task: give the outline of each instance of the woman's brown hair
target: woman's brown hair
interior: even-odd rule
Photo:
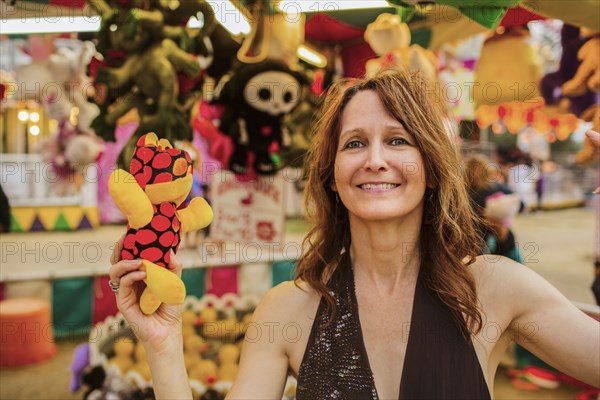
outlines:
[[[367,90],[375,91],[390,115],[397,119],[412,135],[424,159],[428,188],[425,194],[424,212],[419,245],[421,260],[420,274],[426,284],[449,308],[466,334],[479,332],[483,320],[478,305],[474,278],[468,267],[473,262],[482,244],[476,229],[477,217],[472,211],[462,174],[461,162],[457,147],[448,136],[443,123],[444,109],[441,98],[437,97],[421,74],[406,71],[388,70],[368,79],[340,82],[330,88],[320,110],[315,135],[307,155],[308,182],[305,191],[305,206],[310,225],[309,231],[303,242],[303,253],[298,262],[296,280],[305,281],[326,299],[331,318],[335,315],[336,307],[327,285],[338,267],[342,252],[350,250],[351,238],[348,211],[336,197],[332,187],[342,116],[346,106],[356,93]]]

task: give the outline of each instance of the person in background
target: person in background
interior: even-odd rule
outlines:
[[[483,241],[476,229],[480,219],[472,210],[456,146],[444,130],[445,109],[421,74],[399,69],[377,73],[373,78],[339,82],[328,90],[307,158],[308,180],[304,193],[310,226],[296,270],[296,281],[282,283],[268,292],[253,313],[252,334],[244,341],[237,378],[227,399],[281,399],[288,373],[298,377],[297,399],[492,399],[495,370],[512,339],[564,372],[591,385],[598,385],[600,366],[600,324],[577,309],[566,297],[532,270],[500,255],[494,261],[478,256]],[[139,264],[118,260],[118,245],[109,273],[119,309],[146,349],[157,399],[192,399],[184,364],[182,336],[182,308],[163,305],[153,315],[142,315],[137,296],[146,276]],[[182,265],[172,256],[170,267],[179,275]]]
[[[510,228],[511,223],[515,213],[523,210],[524,205],[508,186],[500,181],[502,175],[499,166],[482,155],[472,155],[465,160],[465,179],[474,210],[487,222],[480,224],[479,230],[486,243],[486,248],[481,252],[504,256],[518,262],[523,262],[520,252],[516,244],[514,234]],[[492,204],[497,205],[494,209]]]

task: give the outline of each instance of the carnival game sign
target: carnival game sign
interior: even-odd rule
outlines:
[[[257,178],[249,181],[242,180],[230,171],[220,171],[213,176],[211,188],[211,204],[214,214],[214,219],[210,227],[211,235],[213,239],[230,242],[254,243],[260,246],[271,247],[279,247],[283,245],[284,235],[284,181],[281,174]]]

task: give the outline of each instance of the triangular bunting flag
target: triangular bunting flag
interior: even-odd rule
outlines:
[[[41,231],[45,231],[46,229],[45,227],[38,216],[36,216],[29,230],[29,231],[34,232]]]
[[[79,225],[81,221],[84,211],[82,207],[78,206],[70,206],[62,208],[62,214],[67,223],[70,230],[75,230]]]
[[[83,215],[83,216],[79,225],[77,228],[78,230],[83,229],[91,229],[92,227],[86,215]]]
[[[11,207],[11,213],[16,223],[20,229],[20,231],[29,231],[35,218],[36,214],[36,209],[32,207]]]
[[[47,231],[51,231],[54,227],[58,218],[60,211],[58,207],[49,206],[47,207],[38,207],[38,216]]]
[[[71,229],[65,217],[62,213],[60,213],[53,228],[56,231],[71,230]]]
[[[14,214],[11,213],[11,219],[10,217],[11,223],[10,228],[10,232],[21,232],[23,231],[18,221],[15,217]]]
[[[91,226],[91,227],[95,227],[99,226],[99,211],[97,207],[93,207],[85,209],[85,214]]]

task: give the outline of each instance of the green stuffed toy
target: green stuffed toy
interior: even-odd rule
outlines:
[[[519,5],[522,0],[480,0],[476,1],[452,0],[436,0],[434,4],[451,6],[457,8],[462,14],[487,28],[493,29],[497,26],[508,9]],[[388,0],[388,3],[399,8],[398,12],[402,18],[404,22],[410,19],[419,5],[431,5],[432,1],[414,0]]]
[[[204,198],[195,197],[185,209],[178,209],[179,205],[185,200],[192,187],[192,160],[187,152],[172,147],[168,140],[157,138],[156,133],[149,133],[139,138],[130,166],[130,172],[120,169],[113,172],[108,183],[109,192],[116,204],[129,220],[121,256],[123,260],[140,259],[147,276],[145,282],[147,286],[140,297],[140,309],[146,314],[153,314],[161,303],[172,305],[182,304],[186,293],[183,281],[167,268],[170,260],[171,250],[175,253],[178,248],[182,234],[208,226],[212,221],[214,213]]]

